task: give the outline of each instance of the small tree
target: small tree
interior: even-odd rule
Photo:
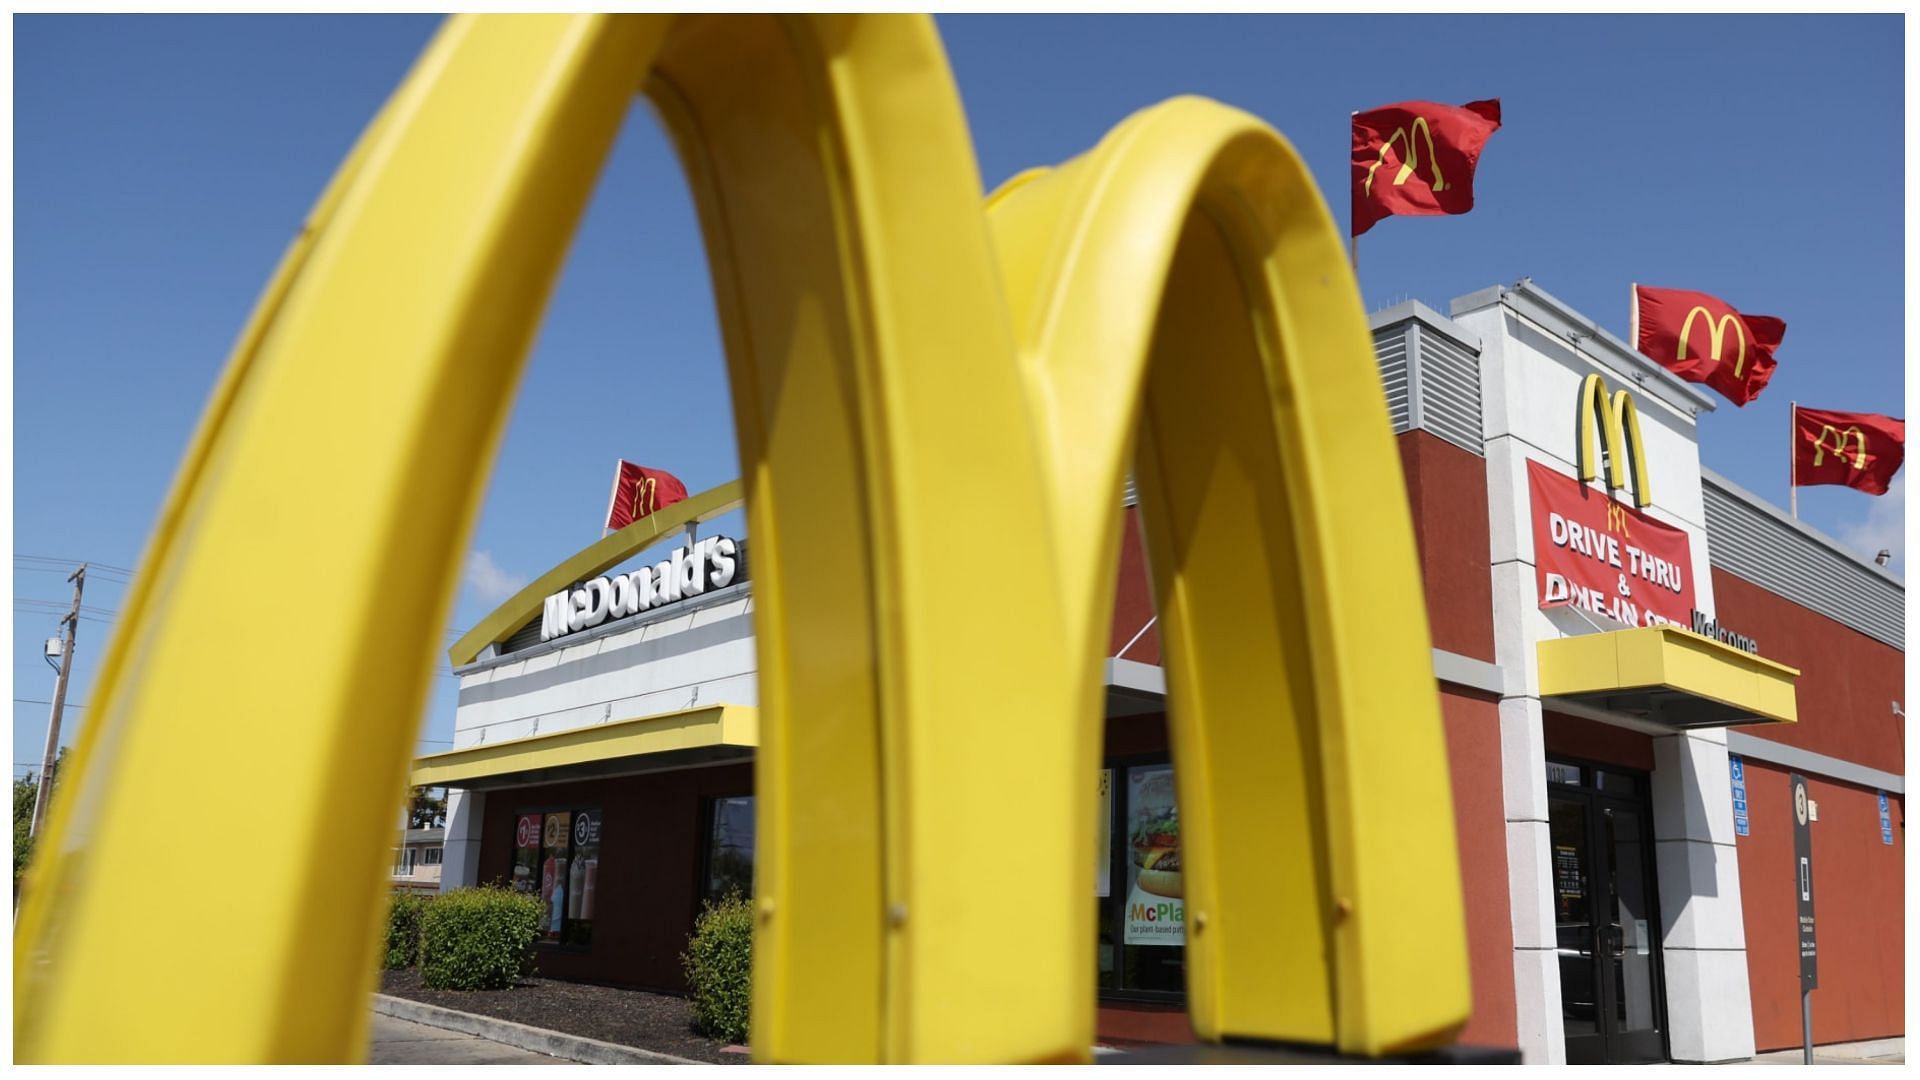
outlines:
[[[430,989],[477,990],[506,990],[532,968],[533,946],[540,932],[542,904],[537,897],[496,888],[463,888],[438,895],[421,909],[419,963],[423,984]]]
[[[408,828],[415,829],[442,828],[445,824],[447,804],[444,788],[415,787],[410,790],[409,803]]]
[[[717,901],[704,904],[681,960],[688,981],[694,1027],[705,1035],[735,1043],[745,1043],[749,1030],[753,909],[751,902],[736,891]]]
[[[30,772],[15,782],[13,794],[14,848],[14,888],[16,897],[26,867],[30,860],[35,838],[32,834],[32,821],[37,801],[39,776],[37,772]],[[56,755],[53,772],[53,781],[56,786],[68,748],[61,745]]]

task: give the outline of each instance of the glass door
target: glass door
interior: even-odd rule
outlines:
[[[1633,803],[1603,797],[1596,799],[1599,848],[1606,862],[1604,909],[1598,912],[1602,944],[1600,963],[1609,1014],[1606,1021],[1607,1061],[1615,1063],[1641,1063],[1665,1061],[1657,957],[1659,925],[1652,911],[1655,892],[1650,816]]]
[[[1664,1022],[1650,819],[1645,776],[1607,767],[1554,761],[1548,764],[1550,839],[1563,1019],[1568,1063],[1643,1063],[1665,1061]]]

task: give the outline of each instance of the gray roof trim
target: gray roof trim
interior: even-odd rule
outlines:
[[[1453,300],[1450,310],[1456,316],[1501,302],[1555,334],[1576,345],[1592,345],[1585,353],[1675,407],[1691,406],[1695,411],[1713,411],[1718,407],[1715,399],[1679,378],[1525,277],[1512,287],[1494,286]]]
[[[1495,694],[1503,694],[1505,690],[1505,670],[1498,665],[1464,655],[1433,647],[1432,654],[1434,671],[1438,681],[1454,684]]]
[[[1727,746],[1730,753],[1865,787],[1904,795],[1904,780],[1902,776],[1815,752],[1763,739],[1747,733],[1729,730],[1727,734]]]
[[[1481,351],[1481,342],[1478,336],[1432,308],[1417,300],[1409,300],[1368,314],[1370,329],[1376,332],[1382,329],[1406,321],[1415,320],[1425,323],[1477,353]]]
[[[1164,698],[1166,691],[1164,670],[1161,666],[1114,658],[1105,660],[1105,686],[1130,692]]]
[[[1773,523],[1798,533],[1801,537],[1824,547],[1904,592],[1904,580],[1887,568],[1844,547],[1834,538],[1793,517],[1718,473],[1703,466],[1701,470],[1703,481],[1717,488],[1771,519]]]
[[[1433,648],[1432,657],[1436,680],[1496,694],[1502,693],[1505,685],[1505,670],[1498,665],[1449,651]],[[1165,674],[1162,666],[1111,658],[1106,661],[1105,683],[1108,688],[1129,691],[1137,695],[1164,698],[1166,693]]]

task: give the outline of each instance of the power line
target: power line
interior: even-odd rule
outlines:
[[[24,699],[14,698],[14,702],[19,703],[49,705],[53,704],[50,700],[36,699]],[[64,707],[72,709],[83,709],[87,706],[69,703]]]
[[[53,608],[63,612],[70,609],[70,605],[62,602],[25,597],[17,597],[14,601],[15,605],[32,605]],[[89,605],[83,605],[79,608],[82,612],[89,613],[104,617],[111,617],[118,614],[117,610],[97,607]]]
[[[28,561],[76,567],[83,563],[87,564],[90,573],[96,570],[104,570],[111,573],[132,577],[133,571],[125,568],[84,559],[61,558],[15,553],[14,557],[15,561]]]

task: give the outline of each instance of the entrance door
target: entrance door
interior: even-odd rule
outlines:
[[[1609,766],[1551,760],[1547,765],[1556,926],[1568,1063],[1646,1063],[1666,1060],[1651,821],[1646,775]]]

